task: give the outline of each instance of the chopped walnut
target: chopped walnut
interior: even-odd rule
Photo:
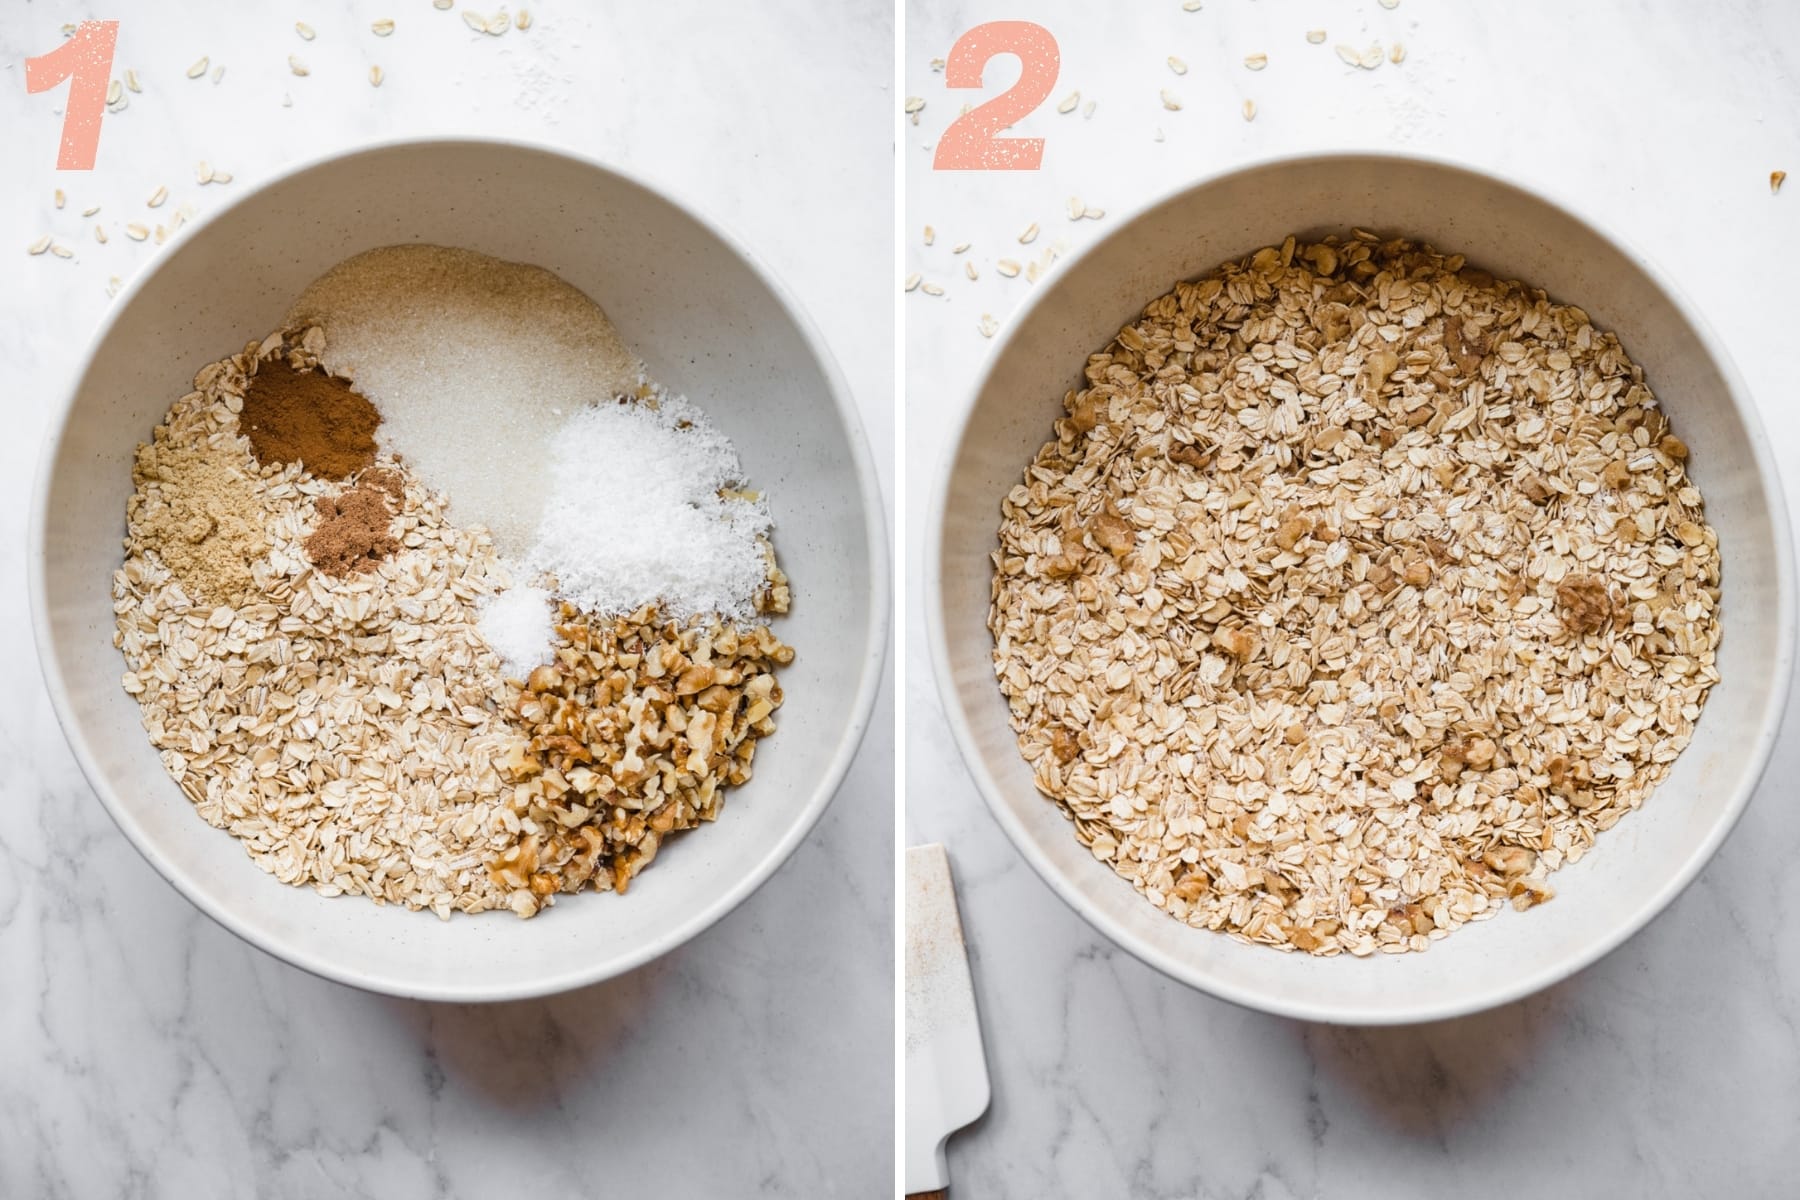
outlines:
[[[649,609],[612,622],[590,617],[564,603],[557,631],[562,644],[553,662],[537,667],[512,698],[512,713],[523,734],[499,764],[513,788],[509,803],[524,836],[488,866],[495,881],[540,898],[585,887],[624,892],[633,876],[654,860],[664,836],[716,818],[727,788],[748,781],[757,740],[774,731],[773,713],[783,700],[774,672],[794,655],[763,625],[676,626]]]
[[[1558,585],[1556,593],[1557,605],[1566,626],[1578,637],[1597,632],[1611,623],[1614,608],[1605,579],[1593,575],[1569,576]]]

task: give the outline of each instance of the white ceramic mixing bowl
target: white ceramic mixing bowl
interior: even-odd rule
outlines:
[[[1641,928],[1695,877],[1728,834],[1752,794],[1778,731],[1793,661],[1795,615],[1788,521],[1771,453],[1750,396],[1706,323],[1643,258],[1558,205],[1472,168],[1407,156],[1358,153],[1275,160],[1199,183],[1154,205],[1057,270],[1012,319],[975,387],[936,492],[927,537],[925,592],[934,665],[948,716],[967,764],[996,818],[1029,862],[1077,912],[1125,949],[1179,980],[1244,1005],[1305,1019],[1366,1024],[1424,1021],[1477,1011],[1544,988],[1594,961]],[[1420,954],[1319,959],[1246,945],[1165,917],[1079,844],[1060,809],[1035,791],[994,679],[986,620],[1000,500],[1050,433],[1066,390],[1078,386],[1085,359],[1171,285],[1285,237],[1347,231],[1351,226],[1417,238],[1584,308],[1599,326],[1617,331],[1692,451],[1690,467],[1721,540],[1724,630],[1715,685],[1690,745],[1646,804],[1601,838],[1593,854],[1552,876],[1558,897],[1547,905],[1465,928]]]
[[[252,943],[314,973],[366,988],[425,999],[494,1000],[552,993],[616,975],[675,947],[726,914],[778,868],[815,823],[846,772],[871,713],[885,652],[888,598],[884,522],[875,476],[850,394],[821,337],[784,288],[731,235],[617,170],[554,150],[505,141],[440,140],[380,145],[295,169],[263,184],[183,234],[116,302],[87,355],[42,460],[29,552],[34,623],[48,687],[70,744],[100,800],[150,863],[205,912]],[[342,259],[373,247],[409,241],[461,247],[549,268],[598,301],[658,380],[693,399],[738,446],[748,477],[770,496],[782,564],[792,580],[793,612],[777,628],[798,654],[781,678],[786,695],[777,733],[758,747],[754,780],[731,794],[717,824],[672,840],[626,895],[564,897],[553,911],[525,923],[505,912],[449,920],[283,886],[254,865],[234,838],[203,823],[165,772],[140,726],[137,704],[119,686],[125,662],[112,645],[111,573],[119,563],[133,452],[201,367],[275,328],[305,285]]]

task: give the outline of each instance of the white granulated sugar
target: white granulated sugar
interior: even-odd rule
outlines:
[[[451,518],[461,525],[486,525],[502,558],[517,558],[530,546],[547,491],[540,476],[565,415],[593,403],[636,394],[643,371],[597,303],[549,271],[463,250],[424,245],[382,247],[347,259],[309,286],[287,315],[290,328],[319,323],[326,334],[325,367],[349,379],[382,413],[378,440],[403,458],[430,487],[449,495]]]
[[[505,677],[524,681],[534,667],[550,661],[554,650],[553,597],[546,589],[528,585],[516,585],[484,598],[478,608],[478,628],[483,638],[501,659]]]
[[[744,620],[754,616],[754,597],[767,580],[764,538],[772,523],[765,503],[737,492],[743,473],[734,446],[686,399],[658,393],[647,403],[608,403],[576,411],[560,429],[542,488],[547,499],[535,541],[525,560],[526,569],[555,576],[559,592],[584,609],[603,614],[627,613],[653,601],[677,621],[711,613]]]

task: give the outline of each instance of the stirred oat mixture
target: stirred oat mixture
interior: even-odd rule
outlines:
[[[1357,232],[1348,239],[1269,247],[1159,298],[1086,365],[1086,383],[1003,506],[990,613],[995,670],[1038,787],[1066,811],[1081,842],[1171,917],[1266,945],[1321,954],[1417,951],[1467,922],[1551,899],[1548,877],[1645,800],[1687,743],[1716,672],[1720,555],[1678,439],[1624,348],[1577,309],[1417,244]]]
[[[749,780],[757,739],[772,733],[782,694],[773,672],[794,657],[763,623],[719,617],[666,621],[653,604],[607,617],[562,602],[542,624],[554,636],[527,677],[509,673],[481,630],[481,603],[515,586],[485,530],[450,521],[444,496],[341,419],[319,423],[304,403],[288,404],[311,447],[287,462],[259,460],[257,446],[282,443],[264,425],[284,419],[271,403],[257,416],[259,371],[292,396],[296,379],[314,396],[333,378],[318,372],[326,337],[318,327],[275,334],[203,369],[136,457],[124,561],[114,576],[115,641],[127,661],[122,684],[141,704],[144,727],[171,775],[204,820],[239,837],[255,861],[281,881],[449,914],[503,908],[530,917],[562,892],[620,890],[654,858],[666,835],[717,817],[726,789]],[[769,577],[753,599],[758,616],[787,611],[788,585],[765,541]],[[326,472],[319,439],[336,438],[362,455]],[[368,404],[337,381],[345,404]]]

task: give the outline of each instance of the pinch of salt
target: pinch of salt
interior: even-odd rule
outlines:
[[[500,658],[506,677],[524,681],[534,667],[550,661],[553,655],[554,635],[552,611],[553,599],[548,591],[532,585],[518,585],[486,597],[478,604],[478,627],[482,637]]]

